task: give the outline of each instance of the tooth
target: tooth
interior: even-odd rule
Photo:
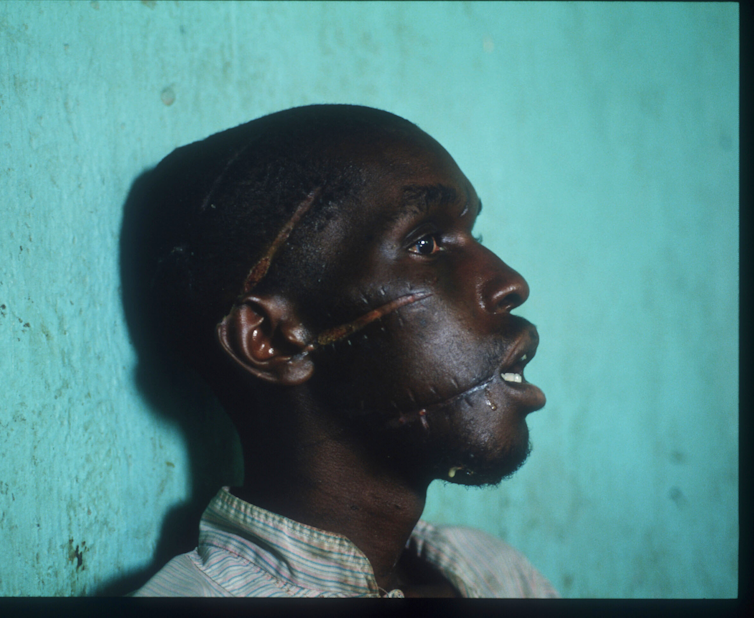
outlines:
[[[522,378],[521,374],[513,373],[502,373],[501,376],[502,379],[509,382],[522,383]]]

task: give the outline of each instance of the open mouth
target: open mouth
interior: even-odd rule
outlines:
[[[511,351],[507,354],[500,367],[499,371],[501,379],[507,383],[520,384],[525,382],[524,373],[524,368],[535,356],[539,340],[536,330],[531,327],[527,333]]]
[[[525,365],[532,358],[526,353],[519,358],[516,363],[506,371],[501,371],[500,376],[504,381],[514,383],[522,383],[524,380],[523,373]]]
[[[424,411],[440,406],[449,404],[461,399],[467,399],[489,388],[492,383],[496,382],[497,375],[505,383],[513,388],[516,400],[531,400],[533,409],[538,409],[544,405],[544,396],[538,388],[527,381],[524,376],[524,370],[526,366],[535,356],[539,342],[539,337],[534,325],[529,325],[517,341],[512,345],[500,364],[493,374],[471,386],[449,397],[423,405]]]

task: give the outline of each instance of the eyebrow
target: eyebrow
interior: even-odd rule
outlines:
[[[408,185],[404,187],[400,202],[399,217],[410,213],[425,214],[434,208],[439,208],[452,205],[458,203],[458,196],[457,192],[454,188],[440,184],[433,185]]]
[[[393,215],[388,217],[389,223],[395,223],[409,216],[426,214],[433,209],[439,209],[457,204],[459,200],[458,192],[452,187],[438,183],[433,185],[408,185],[404,187],[398,209]],[[462,218],[468,211],[471,203],[466,200],[458,216]],[[481,212],[482,208],[481,199],[478,198],[477,218]]]

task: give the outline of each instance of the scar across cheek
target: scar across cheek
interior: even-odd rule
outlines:
[[[352,321],[324,331],[312,341],[304,347],[300,354],[307,354],[323,346],[343,340],[371,323],[400,308],[428,297],[430,292],[407,294],[382,305],[372,310]],[[276,253],[286,242],[293,231],[303,217],[310,209],[323,190],[319,187],[309,193],[307,197],[301,202],[292,215],[267,248],[265,252],[250,270],[242,286],[238,299],[240,300],[251,292],[267,274]]]
[[[351,335],[367,326],[369,324],[404,306],[417,302],[432,295],[428,292],[421,292],[404,295],[384,304],[368,312],[356,319],[352,321],[327,330],[321,333],[301,351],[305,353],[311,352],[323,346],[337,342],[347,338]]]

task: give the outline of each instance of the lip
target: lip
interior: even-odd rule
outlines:
[[[526,413],[541,409],[546,403],[546,397],[540,388],[526,380],[523,374],[524,368],[535,356],[539,342],[539,337],[535,327],[530,325],[508,352],[499,366],[494,381],[506,389],[509,397],[514,399]],[[501,373],[516,373],[521,375],[522,382],[514,382],[503,379]]]
[[[536,327],[529,325],[505,356],[498,367],[498,374],[511,372],[522,373],[525,366],[532,360],[536,353],[539,343],[539,336]]]
[[[398,426],[415,421],[429,412],[451,405],[460,400],[465,400],[467,405],[471,407],[470,399],[487,395],[487,405],[494,410],[504,403],[493,404],[489,398],[502,397],[512,402],[525,415],[540,409],[546,404],[546,397],[540,388],[524,379],[521,383],[507,382],[500,375],[515,369],[523,374],[523,369],[535,355],[539,342],[539,338],[536,328],[528,322],[520,336],[511,346],[494,372],[484,380],[460,392],[448,397],[403,411],[398,417],[390,421],[391,426]]]

